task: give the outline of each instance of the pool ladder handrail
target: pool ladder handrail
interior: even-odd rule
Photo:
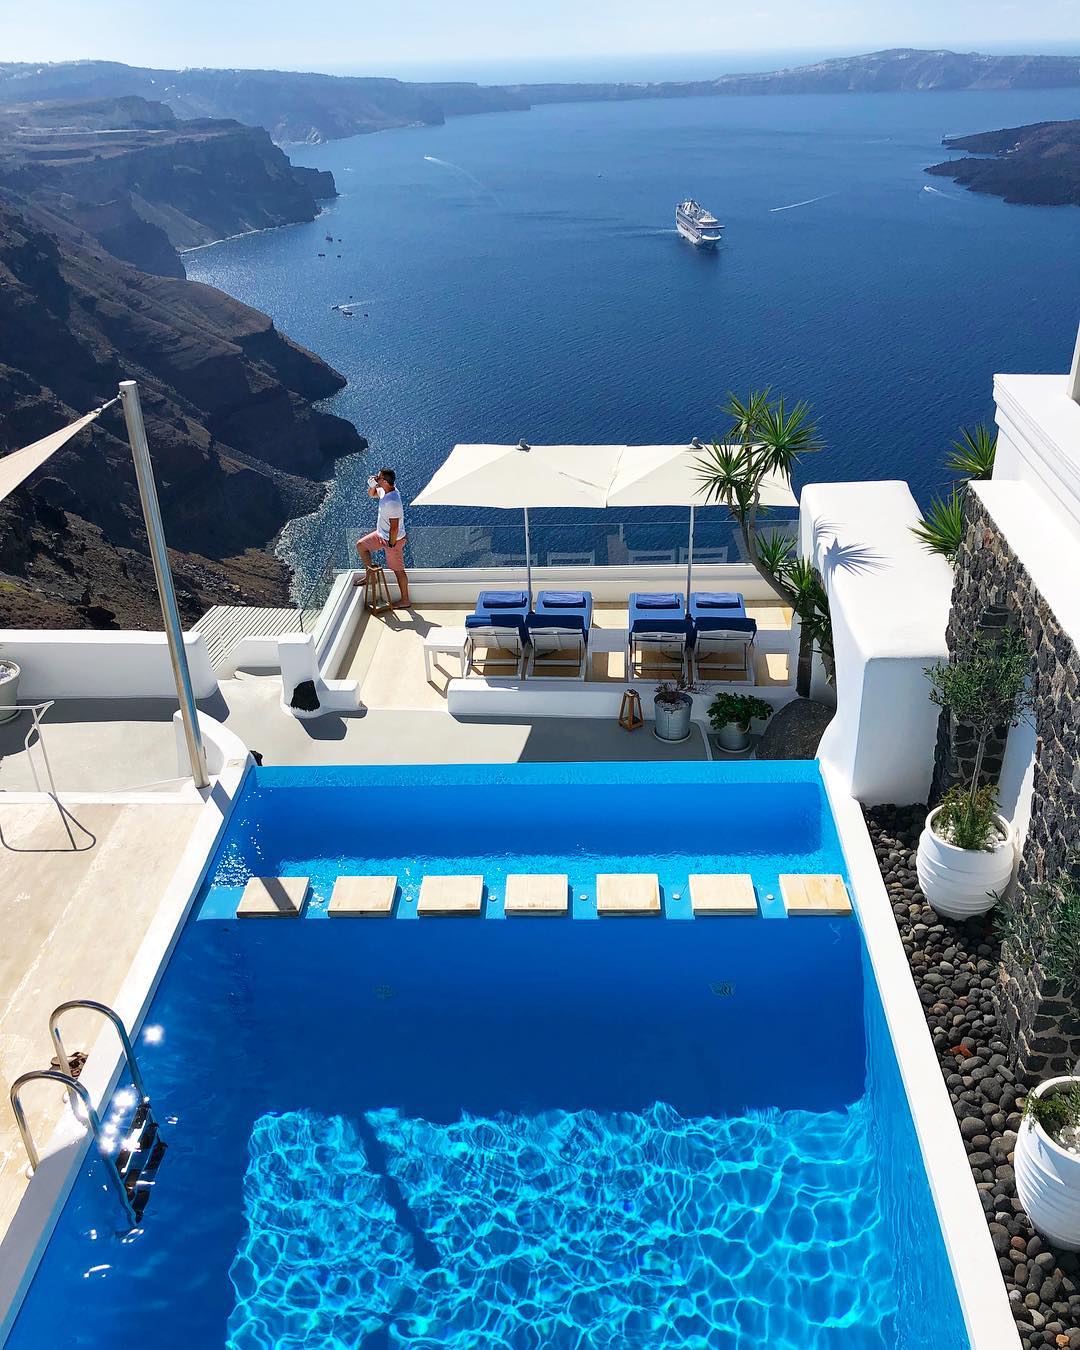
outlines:
[[[23,1074],[12,1086],[10,1094],[12,1106],[33,1171],[40,1162],[19,1097],[23,1086],[30,1081],[43,1079],[60,1083],[82,1103],[100,1156],[121,1200],[126,1216],[133,1226],[139,1222],[154,1183],[153,1179],[167,1146],[160,1133],[128,1033],[120,1016],[109,1006],[92,999],[67,1000],[53,1009],[49,1019],[49,1031],[56,1053],[57,1069],[38,1070]],[[74,1010],[94,1012],[108,1020],[117,1032],[137,1098],[136,1109],[127,1135],[115,1156],[104,1138],[100,1119],[93,1107],[86,1087],[77,1080],[61,1037],[59,1023],[64,1014]]]
[[[94,1139],[126,1216],[133,1227],[139,1221],[123,1179],[114,1159],[106,1150],[103,1143],[101,1123],[86,1087],[68,1073],[51,1069],[31,1070],[19,1076],[11,1086],[9,1097],[32,1172],[36,1172],[40,1162],[40,1155],[34,1142],[21,1100],[21,1092],[24,1086],[33,1081],[50,1081],[61,1085],[81,1102]]]
[[[131,1042],[122,1019],[113,1009],[101,1002],[89,999],[73,999],[58,1005],[50,1015],[49,1024],[50,1035],[54,1045],[60,1070],[72,1077],[72,1069],[62,1042],[59,1029],[60,1018],[67,1012],[78,1009],[96,1012],[108,1019],[118,1034],[132,1081],[141,1104],[149,1101]]]

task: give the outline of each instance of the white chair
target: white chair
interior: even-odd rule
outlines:
[[[469,675],[475,673],[483,675],[489,673],[488,669],[476,671],[477,652],[483,652],[483,664],[485,668],[506,666],[514,676],[521,677],[526,654],[527,636],[523,620],[518,616],[512,620],[500,621],[488,616],[469,615],[466,620],[466,635],[464,653],[464,674]]]
[[[542,628],[529,627],[530,642],[525,669],[526,678],[541,679],[565,678],[572,670],[572,677],[584,681],[587,674],[590,650],[589,631],[583,631],[580,626],[553,626],[549,625]],[[538,661],[548,668],[540,672],[535,668]]]

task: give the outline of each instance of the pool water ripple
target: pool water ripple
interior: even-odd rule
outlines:
[[[302,1111],[260,1117],[254,1127],[244,1188],[247,1233],[230,1270],[236,1298],[227,1341],[232,1350],[372,1344],[455,1347],[668,1346],[800,1348],[881,1344],[882,1326],[896,1313],[893,1273],[878,1197],[866,1100],[837,1111],[768,1110],[733,1118],[686,1118],[662,1102],[640,1112],[548,1111],[436,1123],[388,1108],[367,1113],[364,1123]],[[363,1141],[370,1127],[414,1222],[437,1252],[437,1265],[425,1269]]]

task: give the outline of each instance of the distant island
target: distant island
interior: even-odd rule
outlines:
[[[1080,87],[1080,57],[1023,55],[1003,56],[901,48],[761,73],[719,75],[716,79],[674,82],[519,84],[489,87],[467,82],[410,83],[388,78],[344,77],[313,73],[228,69],[159,70],[97,60],[56,63],[0,63],[0,103],[45,100],[92,100],[132,95],[166,104],[179,118],[227,118],[266,128],[277,143],[320,142],[407,125],[439,125],[449,117],[496,111],[525,111],[536,104],[723,96],[1028,89]]]
[[[1039,205],[1080,205],[1080,119],[1067,121],[1045,122],[959,137],[948,137],[942,142],[946,147],[982,157],[953,159],[928,167],[926,172],[950,178],[975,192],[999,196],[1011,203]]]

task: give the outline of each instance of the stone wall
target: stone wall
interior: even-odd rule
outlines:
[[[1080,655],[975,494],[967,493],[967,534],[958,556],[947,638],[950,652],[977,630],[1009,626],[1020,632],[1033,655],[1032,684],[1037,742],[1030,825],[1019,865],[1018,880],[1007,921],[1018,936],[1005,943],[996,997],[1001,1021],[1021,1072],[1033,1079],[1070,1071],[1080,1060],[1080,1010],[1056,982],[1046,977],[1030,954],[1042,948],[1051,925],[1050,908],[1038,889],[1070,866],[1070,852],[1080,844]],[[940,719],[932,798],[973,769],[971,732],[944,712]],[[1006,735],[1005,728],[988,749],[985,765],[987,781],[995,781],[1001,767]]]

